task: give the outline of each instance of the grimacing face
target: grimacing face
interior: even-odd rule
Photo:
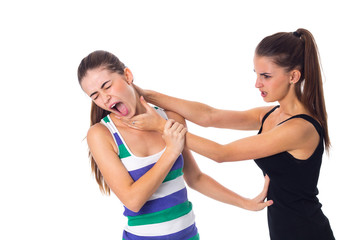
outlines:
[[[86,74],[83,78],[81,82],[81,86],[84,91],[93,101],[98,107],[122,117],[131,117],[135,115],[136,111],[136,107],[137,103],[135,91],[132,85],[133,80],[132,75],[130,71],[125,69],[124,75],[122,75],[116,72],[111,72],[102,66],[98,68],[88,70]]]

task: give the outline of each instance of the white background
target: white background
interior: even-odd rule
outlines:
[[[316,38],[320,51],[325,78],[324,86],[329,118],[329,129],[333,146],[329,156],[324,157],[319,183],[319,197],[337,239],[360,239],[358,228],[359,205],[358,174],[359,163],[358,144],[359,128],[357,123],[359,96],[359,16],[355,1],[270,1],[166,1],[1,1],[0,6],[0,82],[1,118],[0,130],[1,148],[0,153],[1,169],[0,178],[0,239],[121,239],[125,219],[122,215],[122,205],[115,196],[108,197],[101,195],[91,174],[85,138],[89,123],[90,101],[78,86],[76,72],[80,60],[94,50],[103,49],[116,54],[133,72],[137,85],[187,99],[200,101],[219,108],[242,110],[264,105],[255,84],[252,59],[255,46],[265,36],[281,31],[294,31],[300,27],[309,29]],[[197,223],[202,239],[268,239],[266,211],[250,212],[214,201],[189,189],[189,198],[193,202]],[[218,164],[198,155],[194,155],[201,169],[231,189],[247,197],[255,196],[262,188],[263,181],[260,169],[252,161]],[[256,133],[202,128],[189,123],[190,131],[222,143],[229,142]]]

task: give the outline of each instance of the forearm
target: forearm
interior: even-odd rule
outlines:
[[[192,187],[193,189],[198,191],[203,194],[213,199],[224,203],[243,208],[247,208],[247,202],[250,200],[241,196],[225,187],[209,176],[203,173],[202,172],[198,178],[198,180]]]
[[[147,90],[145,96],[144,96],[147,101],[166,110],[170,110],[179,114],[188,120],[202,126],[211,126],[211,116],[214,108],[202,103],[198,102],[190,101],[182,99],[169,96],[164,94],[149,90]]]
[[[177,158],[180,155],[174,153],[166,150],[154,166],[146,173],[131,185],[129,191],[127,195],[127,200],[128,200],[127,204],[124,203],[127,207],[136,212],[140,210],[142,207],[150,198],[156,191],[160,186],[168,174]]]
[[[226,157],[226,153],[224,150],[224,145],[219,144],[213,141],[200,137],[189,132],[186,135],[186,146],[191,150],[199,154],[215,161],[219,163],[226,161],[227,161]]]

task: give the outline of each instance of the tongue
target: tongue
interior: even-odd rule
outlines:
[[[126,106],[124,106],[126,105],[122,103],[118,103],[116,106],[116,108],[120,113],[121,115],[126,116],[128,114],[128,110]]]

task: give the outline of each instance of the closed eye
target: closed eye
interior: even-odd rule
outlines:
[[[98,98],[99,94],[98,94],[93,97],[92,98],[93,102],[94,101]]]

